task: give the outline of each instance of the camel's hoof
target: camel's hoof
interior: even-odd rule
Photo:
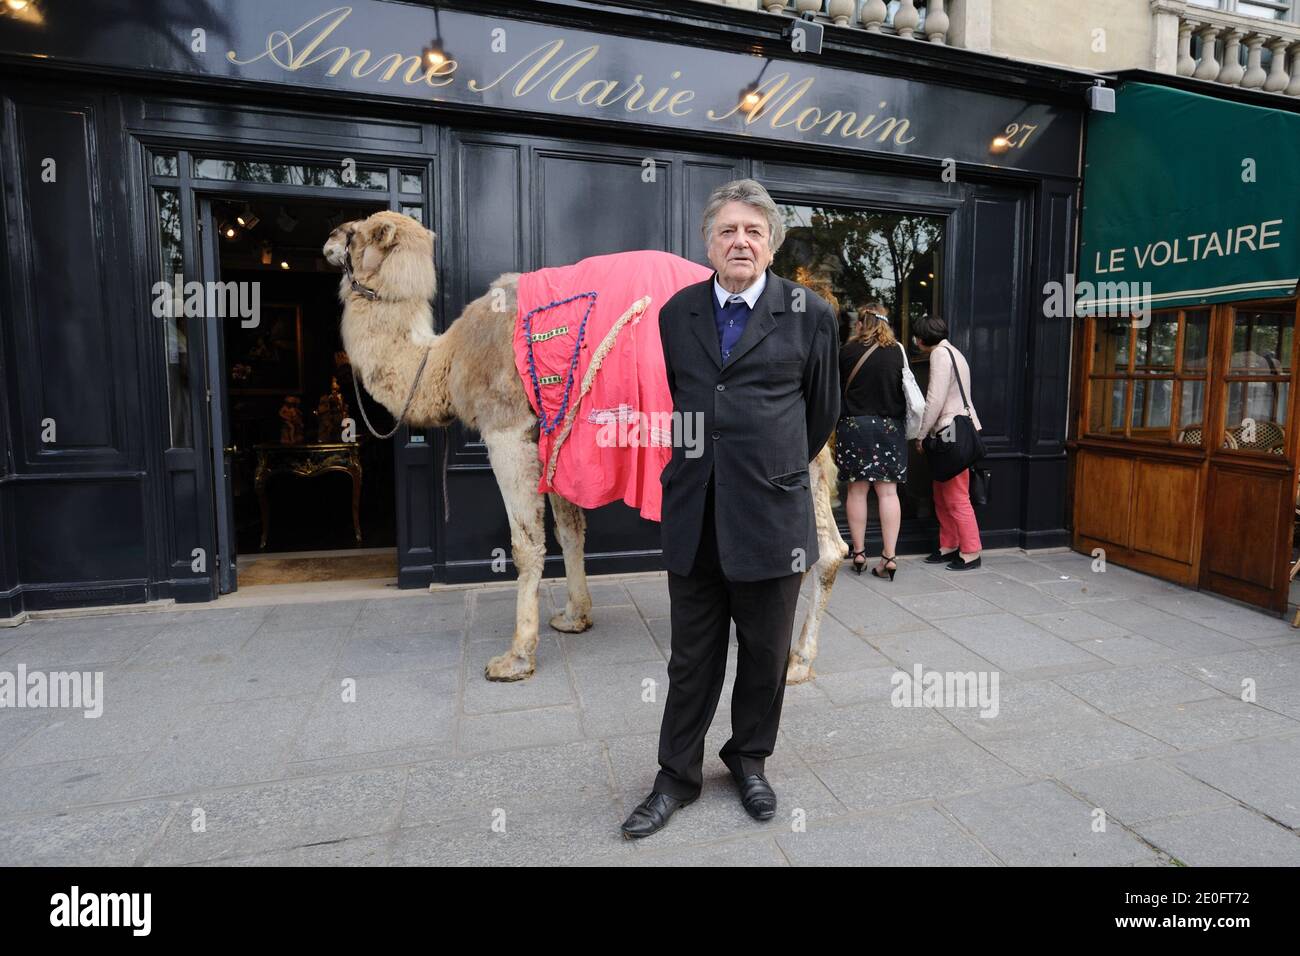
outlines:
[[[491,658],[485,668],[485,677],[490,681],[498,681],[505,682],[516,681],[530,678],[536,669],[534,660],[518,657],[508,652]]]
[[[788,665],[786,681],[787,685],[803,683],[815,677],[811,663],[803,663],[792,657]]]
[[[593,623],[590,617],[584,614],[575,620],[567,616],[566,612],[560,612],[553,616],[549,621],[550,626],[555,630],[566,633],[581,633],[591,628]]]

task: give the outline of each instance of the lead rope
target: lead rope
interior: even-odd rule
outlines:
[[[427,347],[419,365],[403,409],[396,419],[394,427],[388,433],[380,434],[369,419],[362,402],[356,369],[353,369],[353,375],[354,391],[362,418],[367,427],[374,437],[380,440],[386,440],[394,435],[404,423],[404,419],[410,408],[428,359],[431,348]]]
[[[352,376],[358,409],[367,428],[374,437],[382,441],[391,438],[400,429],[411,406],[428,359],[432,347],[427,347],[421,360],[403,409],[396,419],[394,426],[389,432],[381,434],[368,418],[361,395],[357,371],[354,366]],[[444,430],[442,473],[442,482],[444,502],[444,521],[449,523],[450,518],[449,490],[447,481],[449,450],[449,437]]]

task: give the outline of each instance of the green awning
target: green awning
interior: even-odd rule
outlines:
[[[1118,90],[1116,113],[1090,113],[1083,190],[1083,212],[1077,309],[1083,313],[1134,303],[1133,296],[1149,295],[1151,309],[1292,295],[1300,275],[1300,115],[1147,84],[1127,83]]]

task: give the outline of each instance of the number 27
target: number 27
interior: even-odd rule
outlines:
[[[1011,148],[1021,148],[1026,144],[1030,136],[1037,128],[1037,124],[1019,124],[1013,122],[1007,126],[1004,132],[1009,144]],[[1018,142],[1013,138],[1018,134],[1023,133]]]

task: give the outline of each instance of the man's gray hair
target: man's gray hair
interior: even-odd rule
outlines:
[[[765,188],[754,179],[741,179],[726,183],[713,190],[704,209],[702,219],[702,234],[707,244],[710,238],[714,221],[722,207],[733,201],[743,202],[761,211],[768,221],[770,250],[774,253],[780,248],[785,236],[785,228],[775,203]]]

